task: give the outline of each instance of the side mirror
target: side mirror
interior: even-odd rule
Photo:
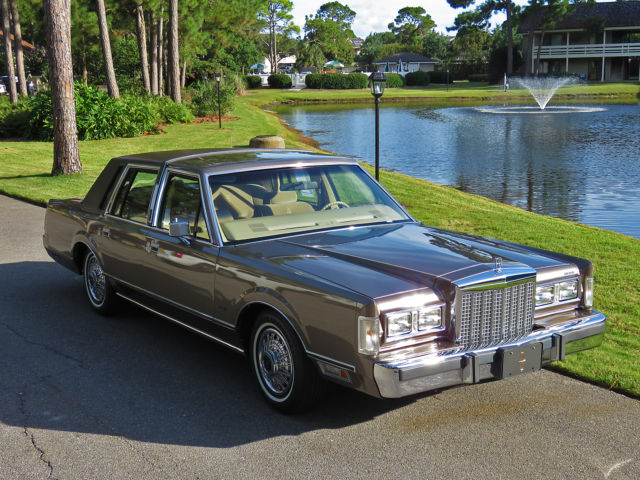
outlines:
[[[169,235],[172,237],[180,237],[189,236],[190,232],[189,223],[186,221],[177,221],[169,223]]]

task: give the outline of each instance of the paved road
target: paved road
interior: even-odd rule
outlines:
[[[44,210],[0,195],[0,451],[0,479],[187,479],[284,478],[495,479],[640,479],[640,402],[546,371],[516,379],[453,389],[400,401],[382,401],[335,387],[325,402],[309,415],[290,417],[278,415],[264,405],[241,357],[132,307],[116,318],[103,318],[93,313],[85,301],[80,278],[49,260],[41,245]]]

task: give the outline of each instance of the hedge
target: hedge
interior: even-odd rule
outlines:
[[[428,86],[430,82],[430,77],[428,72],[422,71],[418,71],[414,72],[406,73],[405,80],[407,86]]]
[[[395,73],[386,73],[386,88],[400,88],[404,86],[404,81],[403,77],[399,74]]]
[[[271,88],[292,88],[292,81],[290,76],[285,74],[273,74],[268,77],[268,83]]]
[[[333,73],[321,74],[317,73],[309,74],[305,77],[305,83],[308,89],[360,89],[368,87],[368,76],[364,74],[355,72],[349,74]]]
[[[262,84],[262,80],[260,76],[256,75],[246,75],[245,78],[247,85],[248,89],[254,89],[261,88]]]

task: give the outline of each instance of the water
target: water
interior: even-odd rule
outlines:
[[[435,109],[423,106],[391,106],[380,109],[380,164],[382,169],[392,170],[487,197],[537,213],[576,221],[640,238],[640,106],[606,106],[603,111],[581,113],[499,114],[487,113],[473,107]],[[290,125],[318,141],[324,149],[342,154],[352,155],[370,164],[374,163],[374,110],[370,107],[343,108],[314,106],[310,107],[284,107],[278,111]]]

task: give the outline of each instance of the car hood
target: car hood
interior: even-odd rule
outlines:
[[[529,275],[536,273],[532,270],[567,265],[567,262],[524,247],[503,242],[424,226],[416,223],[399,224],[361,227],[309,234],[285,239],[273,240],[271,255],[262,255],[264,259],[309,275],[318,277],[374,299],[427,287],[443,293],[453,284],[474,283],[474,279],[483,277],[486,282],[486,274],[491,271],[496,279],[514,272],[525,272]],[[502,265],[502,272],[498,271],[497,262]]]

